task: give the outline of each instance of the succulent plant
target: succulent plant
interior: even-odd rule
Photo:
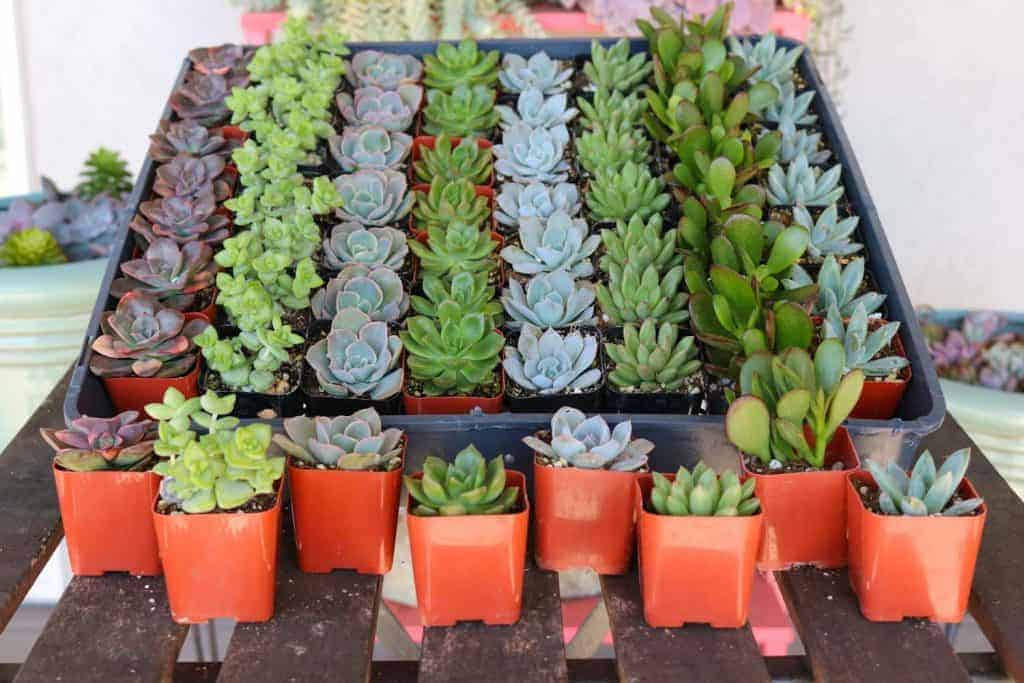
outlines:
[[[286,453],[309,465],[331,469],[365,471],[391,471],[402,466],[402,440],[405,432],[396,428],[383,429],[380,415],[373,407],[358,410],[350,416],[322,417],[297,416],[285,419],[283,423],[285,434],[274,434],[273,441]]]
[[[401,365],[402,342],[397,336],[389,334],[386,322],[372,322],[368,315],[357,309],[342,309],[333,320],[328,336],[310,346],[306,353],[306,360],[315,372],[319,386],[327,394],[340,397],[355,396],[378,400],[388,399],[402,391],[404,371]]]
[[[448,92],[452,92],[461,85],[493,87],[498,80],[498,64],[501,54],[496,50],[484,53],[479,51],[475,41],[467,39],[457,44],[439,43],[435,55],[424,55],[425,73],[424,84],[429,88]]]
[[[577,105],[583,115],[581,121],[584,128],[591,129],[599,125],[611,127],[634,127],[642,123],[644,114],[648,107],[648,101],[638,93],[625,94],[617,90],[601,87],[594,92],[593,103],[583,98],[577,98]]]
[[[814,91],[810,90],[798,95],[793,84],[784,84],[781,89],[779,99],[764,111],[764,120],[774,123],[781,129],[793,129],[803,126],[812,126],[817,120],[817,116],[811,112],[811,104],[815,95]]]
[[[82,180],[76,188],[76,194],[82,199],[88,201],[104,195],[114,198],[120,198],[130,192],[132,188],[131,176],[126,163],[117,152],[101,147],[90,153],[84,164],[84,168],[81,174]]]
[[[859,223],[859,217],[851,216],[840,220],[838,216],[838,207],[833,203],[822,212],[816,222],[804,206],[793,206],[793,224],[806,226],[810,231],[811,238],[807,248],[806,256],[814,262],[822,261],[826,256],[833,255],[839,257],[852,255],[862,250],[863,245],[850,239]]]
[[[608,273],[616,266],[623,268],[630,263],[637,265],[641,271],[649,265],[654,265],[660,273],[684,262],[682,256],[676,248],[678,230],[664,230],[662,217],[656,214],[649,217],[646,222],[636,214],[627,222],[623,220],[617,221],[614,227],[601,230],[601,237],[605,250],[599,261],[602,271]]]
[[[381,226],[399,221],[409,213],[414,200],[413,194],[407,191],[407,180],[404,174],[391,170],[377,170],[365,169],[351,174],[338,176],[334,182],[342,201],[342,206],[336,210],[336,214],[345,221],[353,221],[366,226]]]
[[[580,165],[589,173],[594,174],[600,169],[608,169],[612,170],[622,168],[627,162],[646,166],[650,161],[650,142],[646,135],[638,129],[626,127],[615,127],[599,125],[584,133],[577,139],[576,152]]]
[[[494,299],[494,287],[489,284],[487,274],[461,272],[450,278],[442,278],[435,275],[426,275],[422,281],[423,296],[411,296],[412,308],[421,315],[436,318],[438,314],[438,307],[444,302],[450,300],[456,303],[461,309],[463,315],[477,313],[485,315],[488,319],[490,327],[500,327],[502,319],[502,306]]]
[[[416,228],[427,232],[430,227],[438,227],[445,231],[452,222],[461,222],[478,227],[484,224],[491,215],[487,196],[478,196],[472,183],[466,179],[449,181],[437,177],[431,184],[429,192],[417,191],[413,214]]]
[[[403,132],[411,127],[423,101],[423,88],[416,85],[401,85],[394,90],[386,90],[373,86],[360,88],[353,94],[342,92],[337,95],[336,102],[339,111],[350,126],[377,125],[391,132]]]
[[[879,505],[884,514],[891,515],[926,516],[930,515],[957,516],[970,515],[985,502],[980,498],[973,498],[956,501],[950,504],[959,489],[969,465],[970,448],[963,448],[950,455],[938,470],[929,451],[925,450],[918,458],[909,476],[895,462],[884,466],[874,460],[867,460],[866,465],[880,491]]]
[[[770,169],[768,177],[768,202],[774,206],[790,206],[794,205],[813,206],[828,206],[837,202],[844,192],[843,186],[839,184],[842,172],[842,164],[837,164],[825,172],[815,167],[810,166],[806,156],[800,155],[784,170],[778,163]]]
[[[670,202],[670,195],[664,191],[665,183],[662,178],[652,176],[648,168],[628,161],[620,168],[599,168],[594,175],[587,197],[587,206],[594,217],[601,221],[627,220],[638,214],[644,220],[664,210]]]
[[[423,129],[429,135],[446,134],[457,137],[489,137],[501,118],[495,107],[496,91],[480,85],[472,87],[460,84],[453,91],[431,90],[427,92],[427,104],[424,110]]]
[[[490,326],[490,319],[482,313],[466,313],[455,301],[447,300],[438,305],[436,319],[418,315],[407,320],[406,330],[400,333],[408,353],[408,366],[412,378],[422,383],[424,393],[429,396],[460,394],[468,395],[493,378],[504,342],[504,337]]]
[[[270,320],[248,330],[244,327],[238,336],[226,339],[220,339],[214,327],[210,326],[194,339],[200,348],[209,370],[216,373],[224,385],[234,390],[278,395],[289,392],[294,388],[278,381],[277,373],[285,364],[293,362],[291,351],[305,340],[293,332],[291,326],[284,323],[272,310]]]
[[[725,470],[720,476],[701,460],[694,468],[692,473],[682,466],[677,470],[673,481],[658,473],[653,473],[653,486],[650,497],[651,506],[657,514],[679,516],[748,516],[757,514],[760,509],[760,501],[755,495],[756,480],[752,477],[741,483],[734,470]]]
[[[377,87],[383,90],[394,90],[403,85],[416,85],[423,77],[423,64],[415,57],[411,55],[387,53],[375,50],[362,50],[354,55],[346,70],[346,77],[354,88]]]
[[[339,271],[348,264],[357,263],[369,266],[385,266],[397,271],[403,267],[408,251],[407,237],[404,233],[394,228],[388,227],[365,228],[359,222],[344,222],[333,227],[329,238],[323,240],[324,264],[332,270]]]
[[[170,104],[175,113],[182,119],[191,119],[209,128],[227,121],[231,113],[225,102],[233,87],[245,85],[247,77],[241,76],[210,74],[191,72],[180,87],[173,91],[170,98]]]
[[[409,511],[418,516],[451,516],[505,514],[513,512],[518,504],[519,487],[506,485],[507,480],[504,465],[504,456],[498,455],[487,463],[474,444],[470,444],[456,455],[452,464],[434,456],[428,456],[424,464],[422,478],[405,476],[404,481],[409,494],[418,504]]]
[[[536,452],[547,457],[554,466],[569,466],[584,469],[603,469],[615,471],[637,471],[646,466],[649,454],[654,448],[654,444],[646,439],[632,439],[632,426],[629,420],[621,422],[612,430],[602,417],[598,415],[587,418],[583,412],[571,407],[562,407],[551,417],[550,444],[535,436],[524,437],[522,441]]]
[[[500,105],[496,107],[502,122],[502,128],[506,130],[521,123],[533,128],[550,128],[562,125],[567,125],[578,115],[578,110],[568,106],[568,94],[562,93],[545,97],[539,90],[531,89],[519,94],[515,108],[505,105]]]
[[[435,140],[433,149],[422,145],[419,149],[420,158],[414,165],[415,175],[421,182],[430,183],[437,179],[449,181],[466,180],[475,185],[485,185],[489,183],[492,175],[493,157],[491,150],[480,146],[475,138],[463,138],[453,149],[451,137],[442,133]]]
[[[67,257],[53,234],[38,227],[30,227],[25,229],[11,232],[0,247],[0,261],[6,266],[36,266],[60,264],[67,262]]]
[[[620,391],[636,391],[644,393],[658,393],[679,392],[689,378],[699,371],[701,362],[692,336],[681,336],[678,325],[666,322],[658,326],[653,319],[646,319],[639,327],[631,322],[623,326],[623,343],[605,343],[605,350],[608,357],[616,364],[609,372],[609,381]]]
[[[482,228],[462,221],[457,221],[448,225],[447,229],[434,225],[427,229],[428,239],[426,244],[416,241],[409,242],[409,246],[419,259],[422,274],[443,277],[452,276],[461,272],[477,273],[484,272],[489,273],[497,268],[497,263],[491,255],[497,245],[486,226]]]
[[[648,320],[659,323],[682,323],[690,317],[687,309],[688,295],[681,289],[684,273],[680,264],[662,272],[653,263],[644,267],[628,262],[623,268],[613,264],[610,270],[608,283],[598,283],[596,293],[603,315],[614,325]]]
[[[630,57],[630,41],[623,38],[606,49],[595,39],[591,46],[591,59],[584,65],[584,72],[593,87],[628,92],[644,84],[653,69],[652,63],[648,60],[646,52],[640,52]]]
[[[213,245],[221,243],[229,234],[229,220],[224,216],[216,213],[216,200],[212,193],[204,193],[193,198],[171,197],[149,200],[140,204],[141,215],[134,218],[130,226],[147,245],[159,238],[169,238],[180,244],[197,240]]]
[[[848,321],[844,326],[843,318],[836,306],[830,306],[822,327],[822,335],[824,339],[836,339],[842,343],[846,353],[844,372],[859,369],[869,378],[885,378],[893,376],[909,365],[908,358],[896,355],[878,357],[884,350],[889,349],[901,325],[898,321],[888,322],[873,330],[870,329],[868,316],[862,304],[858,304],[854,309]]]
[[[502,61],[502,69],[498,76],[504,91],[510,93],[521,93],[534,89],[544,94],[553,94],[569,90],[574,69],[568,62],[552,59],[544,50],[531,55],[528,59],[514,53],[506,53]]]
[[[541,273],[533,276],[524,288],[516,278],[509,278],[509,287],[503,291],[501,302],[510,319],[507,324],[514,329],[528,323],[541,328],[563,328],[576,325],[593,325],[597,322],[594,313],[594,302],[596,297],[593,285],[589,282],[576,280],[565,270],[557,270],[550,273]]]
[[[599,348],[596,335],[574,330],[563,335],[550,328],[544,331],[526,322],[521,328],[516,346],[506,346],[503,366],[508,377],[523,389],[541,395],[548,395],[593,390],[602,378],[602,369],[596,364]]]
[[[574,185],[567,183],[561,183],[550,185],[538,182],[532,182],[528,185],[517,183],[504,183],[496,198],[497,207],[494,215],[501,225],[516,229],[524,218],[534,217],[545,221],[558,210],[572,216],[579,215],[581,205],[578,188]]]
[[[793,266],[790,270],[788,279],[783,280],[783,285],[788,289],[798,289],[817,284],[818,295],[812,311],[817,315],[824,315],[835,306],[843,317],[850,317],[858,306],[863,308],[869,315],[879,310],[886,299],[886,295],[869,291],[857,296],[861,290],[865,269],[864,258],[853,258],[847,266],[841,267],[833,256],[827,256],[820,270],[816,284],[801,266]]]
[[[188,55],[194,69],[202,73],[223,75],[235,69],[244,67],[248,60],[247,53],[243,46],[231,44],[224,44],[217,46],[191,49]]]
[[[341,136],[335,135],[330,137],[328,141],[331,154],[345,172],[350,173],[363,169],[372,169],[381,170],[398,168],[410,154],[413,140],[408,134],[401,132],[391,132],[379,125],[368,124],[363,126],[345,128]]]
[[[156,299],[142,292],[129,292],[120,299],[115,310],[103,314],[100,319],[101,335],[91,344],[94,354],[90,361],[90,370],[99,377],[179,377],[191,370],[196,361],[194,338],[210,324],[200,319],[187,322],[180,311],[164,306]]]
[[[779,164],[789,164],[801,155],[805,155],[811,165],[824,165],[831,156],[831,151],[822,148],[821,133],[810,133],[803,129],[781,128],[782,140],[778,155]]]
[[[978,383],[989,388],[1010,392],[1017,391],[1024,383],[1024,344],[1019,341],[1000,340],[983,350],[981,355],[984,365],[978,374]]]
[[[326,287],[318,291],[311,299],[311,308],[317,320],[332,320],[342,309],[357,308],[375,321],[398,322],[409,309],[409,297],[399,276],[391,269],[381,266],[371,268],[355,262],[344,267],[339,274],[328,282]]]
[[[237,141],[225,138],[218,129],[208,129],[190,118],[177,121],[161,120],[157,132],[149,136],[151,142],[148,153],[149,158],[161,163],[166,163],[181,153],[186,153],[196,157],[202,157],[212,154],[216,154],[227,157],[241,144]]]
[[[205,157],[197,158],[187,154],[180,154],[172,160],[159,166],[156,171],[156,177],[153,184],[153,192],[164,198],[172,197],[191,198],[212,192],[216,201],[223,201],[230,196],[231,188],[227,181],[221,177],[225,167],[224,157],[217,155],[209,155]]]
[[[152,454],[155,440],[155,423],[150,420],[140,420],[138,411],[124,411],[110,418],[91,417],[83,415],[73,420],[68,428],[59,430],[45,428],[39,429],[41,437],[56,451],[55,463],[65,470],[83,472],[103,470],[127,470],[138,469],[146,463]]]
[[[795,66],[804,49],[803,44],[792,48],[777,47],[776,36],[770,33],[757,40],[740,39],[730,36],[729,41],[730,52],[743,59],[748,68],[757,68],[751,79],[755,81],[766,81],[780,88],[784,85],[793,81]]]
[[[566,149],[569,143],[569,134],[566,126],[557,126],[553,128],[531,128],[525,124],[517,124],[506,130],[503,137],[503,142],[493,148],[495,159],[495,169],[502,178],[525,184],[539,182],[551,184],[564,182],[568,179],[569,163],[565,157]]]
[[[595,270],[591,259],[601,242],[600,236],[590,235],[586,221],[578,218],[574,219],[564,212],[556,211],[546,221],[536,218],[525,218],[521,220],[518,232],[520,244],[503,247],[501,257],[512,266],[515,272],[530,275],[558,270],[565,270],[574,276],[584,278],[591,276]]]
[[[173,240],[162,238],[154,241],[149,245],[142,257],[123,262],[120,267],[124,277],[114,279],[110,286],[110,295],[120,298],[134,289],[153,296],[165,305],[183,311],[192,306],[196,293],[213,286],[218,266],[213,260],[213,251],[209,245],[199,242],[189,242],[181,246]]]

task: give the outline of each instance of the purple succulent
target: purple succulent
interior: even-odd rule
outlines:
[[[153,185],[153,191],[161,197],[175,197],[192,198],[211,191],[216,201],[221,203],[231,195],[231,187],[222,176],[226,165],[224,158],[218,155],[209,155],[199,158],[181,152],[173,160],[160,166],[156,172],[156,179]]]
[[[980,346],[990,341],[1006,324],[1006,318],[993,311],[982,310],[969,312],[965,317],[962,326],[963,336],[969,343]]]
[[[205,74],[212,74],[223,75],[237,68],[245,66],[248,61],[249,55],[242,46],[231,44],[224,44],[219,46],[193,49],[189,53],[189,57],[193,64],[194,69]]]
[[[89,471],[109,469],[130,469],[148,457],[153,451],[156,424],[151,420],[138,420],[140,414],[136,411],[125,411],[111,418],[101,418],[82,416],[73,421],[69,428],[61,430],[44,428],[40,430],[41,437],[57,452],[56,463],[65,469],[75,471]]]
[[[163,163],[170,161],[183,152],[200,158],[212,154],[228,157],[239,145],[238,141],[225,138],[216,130],[210,130],[190,118],[179,121],[173,122],[166,120],[160,122],[158,131],[150,136],[151,143],[148,153],[149,157],[155,161]]]
[[[140,234],[147,244],[161,237],[167,237],[181,244],[191,241],[197,240],[214,245],[223,241],[229,234],[229,220],[216,212],[216,199],[211,191],[192,198],[174,197],[160,198],[144,202],[140,206],[141,216],[136,216],[130,227]]]
[[[152,295],[168,306],[184,311],[194,303],[195,293],[213,286],[219,266],[213,260],[213,249],[207,244],[195,241],[180,246],[172,239],[160,238],[151,243],[142,258],[130,260],[121,264],[121,271],[125,276],[111,281],[110,296],[121,298],[130,291],[137,290]]]
[[[244,87],[248,80],[248,76],[208,74],[194,72],[186,78],[184,83],[171,94],[170,103],[173,110],[183,119],[191,119],[203,125],[212,126],[222,124],[230,116],[230,111],[224,101],[234,87]]]
[[[38,227],[34,219],[36,206],[29,202],[23,199],[17,199],[12,202],[7,209],[0,216],[0,240],[5,239],[10,233],[20,231],[32,227]]]

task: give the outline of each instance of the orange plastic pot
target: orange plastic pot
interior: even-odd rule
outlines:
[[[211,131],[211,135],[218,135],[228,140],[240,143],[243,143],[249,139],[250,135],[239,126],[226,125],[212,130]]]
[[[891,419],[896,415],[912,375],[911,366],[907,365],[896,380],[878,380],[868,379],[864,384],[860,398],[850,416],[860,419]],[[892,346],[898,356],[906,358],[907,354],[898,332],[893,338]],[[887,322],[883,320],[871,320],[868,324],[873,331]]]
[[[637,480],[636,508],[638,517],[638,560],[645,619],[649,626],[656,628],[676,628],[688,623],[707,623],[716,628],[739,628],[746,624],[758,549],[762,533],[763,513],[741,517],[705,517],[660,515],[646,511],[644,506],[653,487],[653,475],[641,474]],[[672,481],[675,475],[665,475]]]
[[[748,471],[742,454],[740,458],[744,478],[753,477],[756,481],[756,490],[764,515],[764,535],[757,565],[760,570],[782,570],[797,565],[809,564],[822,568],[839,568],[847,565],[846,518],[846,480],[850,470],[859,469],[860,462],[851,438],[845,428],[840,427],[827,448],[825,470],[796,473],[759,474]],[[836,471],[829,469],[837,462],[842,462],[844,469]]]
[[[299,568],[304,572],[327,573],[335,569],[352,569],[365,574],[384,574],[390,571],[393,561],[402,469],[385,472],[374,472],[313,469],[293,466],[290,461],[288,470],[291,489],[292,513]],[[405,445],[403,440],[403,463]]]
[[[459,621],[480,621],[492,625],[511,625],[520,619],[530,504],[525,489],[525,478],[521,472],[506,471],[506,485],[519,487],[520,511],[514,514],[421,517],[409,513],[407,520],[417,601],[422,623],[426,626],[450,626]],[[411,510],[414,504],[409,497],[406,510]]]
[[[629,570],[634,548],[636,473],[548,466],[534,459],[536,562],[543,569],[561,571],[578,568],[591,568],[600,574],[623,574]]]
[[[203,623],[215,618],[231,618],[241,622],[262,622],[272,618],[274,611],[275,581],[283,490],[283,485],[278,491],[274,508],[258,513],[230,512],[199,514],[160,514],[150,507],[164,570],[172,617],[176,623]]]
[[[99,471],[89,472],[72,472],[53,465],[53,472],[72,572],[80,576],[98,576],[108,572],[126,571],[137,576],[161,575],[161,567],[150,510],[160,485],[160,477],[152,472]]]
[[[965,616],[988,507],[983,504],[975,516],[950,517],[936,516],[919,517],[879,515],[866,508],[857,490],[860,485],[875,485],[873,477],[867,471],[849,474],[846,490],[848,523],[850,585],[858,597],[862,614],[871,621],[899,621],[907,617],[920,617],[942,622],[959,622]],[[958,491],[965,499],[978,496],[972,484],[964,478]]]
[[[412,415],[459,414],[465,414],[477,409],[486,414],[496,414],[501,412],[503,403],[505,384],[504,374],[499,367],[500,382],[500,391],[495,397],[461,396],[413,396],[404,387],[402,394],[404,408],[406,413]],[[408,367],[406,371],[408,377]]]
[[[187,398],[199,396],[199,376],[201,361],[198,355],[191,371],[181,377],[173,378],[151,377],[102,377],[104,386],[116,412],[132,410],[145,414],[144,409],[145,404],[162,402],[165,391],[170,387],[178,389]]]
[[[213,290],[213,296],[209,305],[198,311],[187,312],[184,314],[186,322],[196,319],[201,319],[205,320],[211,324],[216,324],[217,320],[217,306],[216,301],[217,291],[215,287]]]
[[[431,150],[435,148],[436,140],[436,136],[417,135],[414,139],[408,173],[410,185],[417,184],[415,169],[416,163],[420,160],[422,155],[420,150],[424,147]],[[478,148],[482,150],[487,150],[493,148],[493,143],[486,139],[476,138]],[[495,183],[494,164],[492,155],[490,179],[487,184],[477,187],[488,188],[493,188]],[[451,143],[453,149],[461,143],[462,138],[458,137],[450,137]]]

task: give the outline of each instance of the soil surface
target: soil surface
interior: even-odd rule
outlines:
[[[441,397],[474,397],[493,398],[502,395],[501,376],[500,364],[493,375],[490,381],[477,387],[472,394],[446,394]],[[411,374],[407,374],[406,381],[406,392],[411,396],[419,398],[441,398],[430,396],[423,391],[423,383],[413,378]]]
[[[858,493],[865,507],[875,514],[890,516],[882,511],[879,501],[881,493],[880,489],[876,486],[858,482],[857,487]],[[965,500],[961,495],[957,494],[951,498],[943,509],[944,510],[964,500]],[[975,516],[980,514],[980,510],[976,509],[967,515],[962,516]]]
[[[768,464],[763,463],[760,459],[751,458],[744,456],[744,463],[748,471],[761,475],[787,474],[809,472],[834,471],[832,467],[819,468],[815,467],[804,461],[784,463],[782,469],[776,470],[770,469]]]
[[[260,494],[255,496],[245,504],[239,508],[228,510],[224,510],[218,507],[206,514],[260,513],[272,509],[276,502],[277,494]],[[162,501],[158,501],[156,508],[156,512],[163,515],[186,514],[177,504],[168,504]]]

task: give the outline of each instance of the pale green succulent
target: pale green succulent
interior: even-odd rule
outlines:
[[[519,498],[519,487],[506,485],[507,481],[504,465],[504,456],[498,455],[487,463],[474,445],[470,444],[456,455],[454,462],[450,463],[430,455],[424,463],[422,478],[404,477],[405,485],[410,495],[418,504],[409,511],[414,515],[423,516],[498,515],[514,512]]]
[[[407,191],[407,180],[404,174],[391,170],[372,170],[368,169],[337,177],[334,182],[342,201],[342,206],[336,210],[337,215],[344,220],[357,222],[365,226],[382,226],[396,222],[408,214],[414,201],[413,194]]]
[[[659,215],[652,215],[646,222],[635,214],[628,222],[621,220],[616,222],[615,228],[606,228],[601,231],[601,237],[605,250],[600,259],[599,264],[603,272],[608,273],[616,266],[622,268],[629,263],[635,264],[642,270],[653,264],[661,273],[683,262],[683,256],[676,248],[678,229],[663,230],[663,218]]]
[[[665,182],[662,178],[653,176],[647,167],[628,162],[619,169],[607,168],[599,168],[594,175],[587,196],[587,205],[594,218],[600,221],[628,220],[636,214],[645,219],[664,210],[670,202],[670,195],[665,191]]]
[[[642,130],[626,126],[606,126],[599,124],[584,133],[576,140],[576,153],[580,164],[587,172],[594,174],[599,168],[618,169],[628,163],[647,165],[650,161],[650,140]]]
[[[813,313],[824,316],[832,307],[837,307],[843,317],[850,317],[857,306],[862,306],[869,315],[879,310],[887,296],[876,292],[867,292],[858,296],[861,289],[865,270],[864,258],[855,258],[845,266],[840,266],[834,256],[827,256],[819,272],[816,283],[801,266],[793,266],[790,270],[788,279],[783,280],[784,287],[789,291],[817,284],[818,289],[816,301],[813,308]]]
[[[600,244],[600,236],[590,234],[585,220],[571,218],[566,212],[554,212],[546,221],[536,218],[525,218],[520,221],[518,233],[520,244],[503,247],[501,257],[512,266],[515,272],[528,275],[559,270],[565,270],[577,277],[585,278],[591,276],[594,270],[591,258]]]
[[[623,343],[605,343],[605,350],[608,357],[615,364],[608,374],[609,382],[621,391],[638,391],[644,393],[676,392],[683,388],[688,378],[696,374],[702,365],[693,336],[681,336],[679,325],[665,322],[658,326],[653,319],[647,319],[638,327],[631,323],[623,326]]]
[[[752,477],[741,483],[734,470],[726,470],[719,476],[701,460],[694,468],[692,473],[681,465],[672,481],[658,473],[653,473],[653,487],[650,498],[651,506],[657,514],[679,516],[748,516],[757,514],[760,509],[760,501],[755,495],[756,480]]]
[[[951,454],[937,471],[931,454],[927,449],[919,456],[909,477],[895,462],[884,466],[873,460],[867,460],[866,467],[880,490],[879,505],[886,515],[926,516],[930,515],[957,516],[970,515],[985,502],[980,498],[971,498],[948,505],[960,487],[969,465],[970,448],[963,448]]]
[[[783,85],[793,82],[795,66],[804,49],[803,44],[792,48],[777,47],[776,36],[770,33],[756,40],[738,39],[730,35],[729,40],[730,53],[741,58],[748,68],[757,68],[750,80],[755,81],[766,81],[781,89]]]
[[[368,315],[355,308],[341,310],[333,320],[327,337],[310,346],[306,353],[306,360],[314,371],[321,390],[330,396],[343,397],[355,396],[378,400],[388,399],[402,391],[404,376],[401,360],[403,345],[399,337],[389,334],[387,323],[371,321]]]
[[[391,227],[367,228],[356,222],[345,222],[332,227],[330,237],[323,240],[324,264],[332,270],[339,271],[348,264],[357,263],[369,266],[382,265],[397,271],[403,267],[408,252],[407,239],[404,233]]]
[[[803,206],[793,206],[793,223],[809,229],[811,238],[805,255],[812,261],[822,261],[826,256],[833,255],[839,257],[852,255],[862,250],[863,245],[850,239],[859,223],[859,217],[852,216],[839,220],[837,205],[832,204],[822,212],[817,221],[814,221],[809,211]]]
[[[503,366],[508,377],[523,389],[541,395],[548,395],[566,392],[592,390],[602,379],[601,367],[596,366],[599,348],[596,335],[574,330],[563,335],[550,328],[544,331],[529,324],[523,324],[516,346],[506,346]]]
[[[602,416],[596,415],[588,418],[582,411],[569,407],[562,407],[551,418],[550,443],[535,436],[524,437],[522,441],[536,452],[545,456],[554,464],[585,469],[603,469],[615,471],[637,471],[647,465],[649,453],[656,447],[647,439],[633,439],[631,421],[621,422],[612,430]]]
[[[815,95],[814,91],[808,91],[797,95],[793,84],[789,83],[782,86],[780,97],[776,102],[765,110],[763,116],[766,121],[777,124],[780,129],[787,128],[795,128],[813,125],[817,120],[817,116],[811,111],[811,104]]]
[[[538,182],[532,182],[527,185],[516,183],[503,183],[496,199],[495,216],[500,224],[512,228],[517,228],[523,219],[533,217],[544,220],[561,210],[571,216],[576,216],[581,210],[579,191],[576,186],[568,183],[561,183],[550,185]]]
[[[409,309],[409,297],[399,276],[392,269],[382,266],[369,267],[362,264],[349,264],[343,268],[339,274],[328,282],[326,287],[315,293],[311,300],[311,308],[317,320],[332,320],[342,309],[355,308],[370,316],[371,320],[387,322],[398,322]]]
[[[778,163],[769,170],[767,199],[770,205],[777,206],[828,206],[838,201],[843,195],[844,189],[840,182],[842,174],[842,164],[837,164],[825,172],[810,165],[806,156],[800,155],[784,170]]]
[[[492,174],[493,158],[491,150],[480,146],[477,139],[469,137],[463,138],[453,148],[453,141],[447,134],[441,134],[435,140],[433,148],[419,146],[420,159],[414,164],[415,175],[420,182],[431,183],[439,179],[447,181],[468,180],[471,184],[484,185],[489,184]]]
[[[684,270],[682,265],[677,265],[662,273],[653,263],[644,267],[637,264],[627,263],[624,267],[614,263],[609,270],[608,283],[598,283],[596,295],[603,314],[614,325],[647,320],[656,322],[681,323],[689,318],[688,303],[689,297],[682,289]]]
[[[557,94],[546,97],[538,90],[530,89],[520,94],[515,108],[505,105],[500,105],[496,107],[502,122],[502,128],[506,130],[518,124],[525,124],[531,128],[550,128],[561,125],[567,125],[578,115],[578,110],[568,106],[568,97],[566,93]]]
[[[591,44],[591,57],[584,67],[584,72],[593,87],[628,92],[644,84],[654,68],[645,50],[630,56],[630,41],[623,38],[607,48],[603,47],[596,39]]]
[[[520,93],[534,89],[544,94],[554,94],[568,90],[572,84],[571,80],[574,70],[569,62],[553,59],[544,51],[534,53],[528,59],[513,53],[506,53],[502,61],[502,69],[499,75],[499,80],[504,91],[510,93]]]
[[[412,241],[409,246],[419,258],[422,275],[436,275],[440,277],[449,277],[462,272],[477,273],[483,272],[488,273],[497,268],[497,262],[491,255],[497,245],[486,226],[482,229],[467,222],[458,221],[452,223],[445,229],[437,225],[431,226],[428,230],[428,239],[426,244],[418,241]]]
[[[402,452],[401,443],[405,433],[397,428],[382,429],[381,417],[373,407],[357,411],[350,416],[324,417],[295,416],[284,420],[283,427],[286,435],[275,434],[272,439],[284,452],[309,465],[333,469],[363,471],[389,471],[399,468],[402,463]]]
[[[541,182],[550,184],[564,182],[568,179],[569,161],[564,157],[570,140],[568,130],[565,126],[557,126],[553,128],[532,128],[525,124],[519,123],[505,130],[502,143],[494,146],[495,168],[501,179],[509,179],[519,183]]]
[[[431,184],[429,192],[417,191],[413,213],[416,229],[427,232],[431,227],[440,227],[443,231],[452,222],[461,222],[480,227],[490,216],[489,200],[484,196],[478,196],[472,183],[467,180],[446,181],[442,178],[436,178]]]
[[[498,63],[501,56],[497,50],[484,53],[479,50],[475,41],[467,39],[458,44],[440,43],[434,55],[425,55],[423,59],[425,66],[425,74],[424,83],[428,88],[451,92],[461,85],[493,87],[498,80]]]
[[[510,278],[508,288],[503,291],[501,302],[510,319],[507,324],[511,328],[515,329],[526,323],[542,328],[562,328],[577,325],[592,325],[596,323],[594,312],[595,293],[593,285],[589,282],[576,280],[563,269],[548,273],[541,273],[533,276],[524,288],[516,278]]]
[[[480,85],[471,87],[461,84],[451,92],[436,90],[429,90],[427,96],[427,105],[424,110],[424,131],[429,135],[445,134],[456,137],[489,137],[501,117],[495,108],[496,94],[494,90]]]
[[[401,132],[390,132],[382,126],[368,125],[360,127],[347,127],[341,135],[331,136],[328,141],[331,154],[345,172],[351,173],[363,169],[396,169],[405,162],[411,150],[413,140],[411,136]]]
[[[648,100],[639,93],[625,94],[617,90],[605,88],[600,88],[593,94],[593,103],[583,98],[577,99],[577,105],[583,115],[581,120],[582,126],[589,129],[599,125],[617,127],[621,126],[636,127],[643,123],[643,116],[648,107]]]
[[[830,307],[822,327],[823,337],[827,339],[836,339],[842,343],[846,353],[845,371],[860,369],[867,377],[882,378],[890,377],[909,365],[908,359],[901,356],[894,356],[877,357],[883,350],[888,348],[897,334],[900,326],[899,321],[887,322],[874,330],[870,330],[868,316],[863,306],[858,303],[845,326],[838,308],[834,306]]]
[[[413,309],[421,315],[436,318],[438,314],[438,307],[445,301],[453,301],[459,306],[463,314],[480,313],[486,316],[494,328],[500,327],[503,318],[501,305],[494,297],[495,287],[489,283],[487,273],[473,273],[461,272],[450,278],[442,278],[435,275],[426,275],[422,281],[423,296],[413,295],[411,299]]]

